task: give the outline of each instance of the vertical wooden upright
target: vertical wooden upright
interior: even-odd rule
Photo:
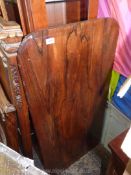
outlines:
[[[93,19],[97,18],[98,8],[98,0],[89,0],[88,5],[88,19]]]
[[[80,0],[72,1],[70,0],[66,2],[66,22],[69,23],[80,21]]]
[[[81,0],[80,4],[81,2],[80,11],[81,20],[83,20],[87,19],[88,9],[88,1],[90,0]]]
[[[23,149],[23,154],[28,157],[32,158],[32,148],[30,132],[30,123],[29,118],[28,109],[21,79],[18,68],[17,59],[17,51],[20,45],[23,35],[19,25],[17,23],[8,21],[10,22],[5,21],[1,16],[0,21],[1,28],[0,35],[0,80],[9,99],[11,103],[15,106],[18,118],[19,125]],[[13,137],[9,139],[13,140]]]
[[[39,0],[39,2],[38,4],[38,0],[17,0],[18,7],[20,15],[20,16],[22,27],[24,34],[27,34],[34,31],[39,30],[43,28],[46,28],[47,26],[47,17],[46,12],[45,1],[43,0]]]

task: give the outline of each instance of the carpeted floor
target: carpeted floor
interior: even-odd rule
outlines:
[[[61,175],[105,175],[106,173],[107,166],[109,159],[110,155],[108,151],[101,145],[96,146],[94,149],[90,151],[85,155],[82,157],[77,161],[65,170],[63,172],[59,171],[58,174]],[[43,167],[36,154],[34,154],[34,156],[35,164],[38,168],[43,169]]]

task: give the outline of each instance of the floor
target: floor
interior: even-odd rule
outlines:
[[[98,145],[98,146],[94,148],[94,149],[90,151],[73,164],[67,169],[63,171],[57,171],[59,175],[105,175],[106,173],[107,165],[109,160],[110,154],[102,145]],[[34,156],[35,164],[38,168],[43,169],[43,167],[36,154],[34,154]]]

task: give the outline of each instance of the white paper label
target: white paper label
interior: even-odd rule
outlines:
[[[46,45],[54,44],[55,42],[55,38],[51,37],[53,38],[50,38],[46,39]]]

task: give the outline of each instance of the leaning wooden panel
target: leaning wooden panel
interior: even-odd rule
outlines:
[[[109,77],[112,67],[118,33],[118,26],[114,20],[110,19],[101,19],[84,22],[70,24],[52,29],[45,30],[30,34],[24,40],[18,52],[18,62],[20,66],[20,70],[23,81],[27,99],[38,140],[42,157],[43,159],[45,168],[62,168],[67,166],[71,163],[76,160],[88,150],[87,137],[88,133],[93,122],[94,114],[95,111],[100,104],[104,97],[105,89],[109,83]]]

